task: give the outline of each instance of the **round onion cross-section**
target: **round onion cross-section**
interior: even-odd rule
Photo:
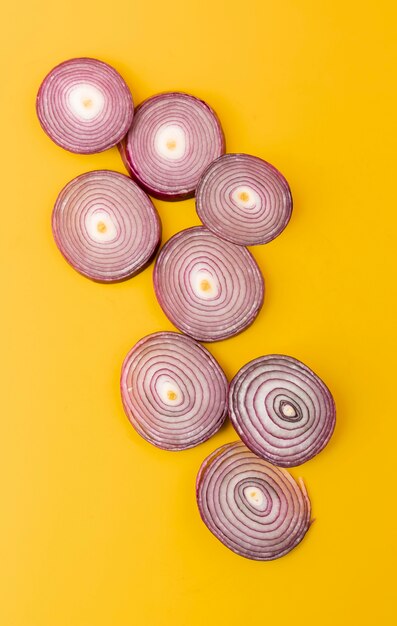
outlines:
[[[167,241],[161,250],[156,260],[154,272],[154,285],[158,301],[166,315],[179,330],[200,341],[211,342],[227,338],[237,334],[249,326],[255,319],[262,305],[264,296],[264,282],[259,267],[248,249],[225,242],[203,227],[193,227],[180,232]]]
[[[293,357],[282,355],[268,355],[257,358],[245,365],[232,380],[229,391],[229,410],[232,423],[240,437],[253,452],[270,462],[283,467],[290,467],[300,465],[318,454],[327,444],[333,432],[335,424],[335,405],[330,391],[320,378],[308,367]]]
[[[268,243],[280,234],[289,222],[292,210],[292,198],[289,186],[283,175],[273,166],[260,158],[246,154],[225,154],[209,165],[199,182],[196,193],[196,210],[203,224],[218,236],[238,245],[251,245]]]
[[[182,450],[198,445],[213,435],[221,426],[225,420],[227,404],[227,380],[216,360],[206,349],[194,340],[175,332],[159,332],[144,337],[135,345],[124,360],[121,377],[121,392],[124,409],[132,425],[142,437],[157,447],[169,450]]]
[[[90,58],[76,58],[61,63],[49,72],[42,83],[37,96],[36,107],[38,118],[43,129],[50,138],[61,147],[74,153],[89,154],[101,152],[118,144],[126,134],[132,122],[134,111],[132,96],[126,83],[117,71],[109,65],[99,60]]]
[[[203,462],[198,474],[196,484],[197,501],[201,517],[208,528],[223,544],[236,553],[247,558],[260,561],[268,561],[284,556],[300,543],[310,526],[311,505],[303,481],[296,483],[287,470],[276,467],[258,457],[241,442],[234,442],[218,448]]]
[[[68,183],[59,194],[52,213],[52,227],[54,238],[59,249],[65,258],[78,272],[96,281],[108,283],[120,281],[129,278],[143,269],[153,257],[160,243],[161,225],[159,217],[149,197],[126,175],[107,170],[97,170],[80,175]]]
[[[120,149],[125,164],[131,176],[152,196],[165,200],[179,200],[193,196],[200,177],[207,166],[215,159],[224,153],[225,145],[223,132],[219,120],[210,106],[201,100],[188,94],[179,92],[169,92],[154,96],[146,100],[137,108],[133,123]]]

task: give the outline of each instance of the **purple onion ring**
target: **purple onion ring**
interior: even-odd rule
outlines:
[[[211,342],[227,338],[237,334],[246,328],[254,321],[262,305],[264,296],[264,283],[262,275],[252,255],[246,248],[227,243],[214,235],[204,227],[193,227],[177,233],[164,245],[156,260],[153,277],[156,294],[160,305],[167,316],[179,330],[200,341]]]
[[[132,122],[134,110],[132,96],[124,80],[114,68],[99,60],[90,58],[76,58],[64,62],[52,69],[41,84],[37,97],[36,107],[39,120],[43,129],[55,143],[65,149],[75,153],[88,154],[101,152],[118,144],[127,132]]]
[[[223,372],[213,356],[202,346],[190,338],[174,332],[159,332],[144,337],[135,345],[124,360],[121,377],[121,392],[124,409],[132,425],[142,437],[157,447],[168,450],[182,450],[198,445],[213,435],[221,426],[225,420],[227,404],[227,381]]]
[[[159,217],[149,197],[126,175],[107,170],[96,170],[76,177],[65,186],[57,198],[52,215],[52,230],[57,245],[64,257],[78,272],[96,281],[109,283],[123,280],[129,278],[143,269],[153,257],[160,243],[161,225]]]
[[[319,377],[308,367],[293,357],[281,355],[269,355],[257,358],[242,367],[232,380],[229,391],[229,410],[232,423],[237,432],[246,445],[256,454],[270,462],[282,467],[290,467],[300,465],[318,454],[327,444],[333,432],[335,424],[335,405],[330,391]]]
[[[219,121],[214,111],[204,102],[193,96],[179,92],[169,92],[150,97],[138,106],[130,131],[120,149],[125,164],[131,176],[152,196],[165,200],[179,200],[193,196],[200,177],[207,166],[216,158],[223,154],[225,149],[224,135]]]
[[[282,174],[273,166],[260,158],[246,154],[225,154],[210,164],[201,177],[196,192],[196,210],[203,224],[218,236],[238,245],[251,245],[267,243],[279,235],[289,222],[292,209],[292,198],[289,186]]]
[[[234,442],[218,448],[202,464],[197,477],[196,488],[198,506],[202,519],[210,531],[225,545],[234,552],[246,558],[261,561],[268,561],[282,557],[298,545],[305,535],[310,525],[311,505],[303,481],[298,485],[287,471],[274,466],[255,455],[240,442]]]

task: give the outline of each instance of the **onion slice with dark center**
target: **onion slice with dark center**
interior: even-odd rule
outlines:
[[[37,97],[36,107],[39,120],[43,129],[52,140],[61,147],[74,153],[89,154],[101,152],[118,144],[127,132],[132,122],[134,110],[132,96],[126,83],[115,69],[102,61],[90,58],[75,58],[62,63],[49,72],[40,87]]]
[[[183,450],[197,445],[211,437],[221,426],[225,420],[227,404],[227,380],[222,370],[212,355],[202,346],[193,340],[176,332],[159,332],[144,337],[135,345],[124,360],[121,377],[121,392],[124,409],[132,425],[142,437],[159,448],[170,450]]]
[[[229,411],[232,424],[243,441],[253,452],[270,462],[282,467],[290,467],[300,465],[318,454],[328,442],[333,432],[335,424],[335,405],[330,391],[319,377],[308,367],[293,357],[281,355],[270,355],[257,358],[242,367],[232,380],[229,391]]]
[[[149,197],[126,175],[107,170],[97,170],[80,175],[68,183],[59,194],[54,207],[52,217],[52,228],[56,244],[67,261],[81,274],[99,282],[114,282],[126,279],[141,271],[152,259],[160,243],[161,225],[159,217]]]
[[[196,210],[203,224],[218,236],[238,245],[251,245],[267,243],[279,235],[289,222],[292,209],[292,198],[289,186],[283,175],[273,166],[260,158],[246,154],[225,154],[210,164],[201,177],[196,192]]]
[[[303,481],[298,485],[288,472],[272,465],[254,454],[240,442],[234,442],[218,448],[203,463],[198,474],[196,484],[197,501],[201,517],[208,528],[223,544],[236,553],[250,559],[264,561],[276,559],[285,555],[300,543],[310,526],[311,505]]]
[[[179,92],[170,92],[153,96],[141,103],[137,109],[132,125],[125,140],[119,148],[124,162],[131,176],[152,196],[166,200],[179,200],[193,196],[200,177],[207,166],[216,158],[223,154],[225,149],[224,135],[219,121],[214,111],[204,102],[193,96]]]
[[[247,328],[255,319],[263,303],[264,291],[264,281],[258,266],[250,252],[245,248],[228,243],[220,239],[203,227],[193,227],[177,233],[163,246],[156,260],[153,277],[156,294],[160,305],[167,316],[178,329],[199,341],[212,342],[233,336]]]

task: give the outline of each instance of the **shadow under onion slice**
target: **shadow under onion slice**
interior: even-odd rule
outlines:
[[[59,249],[65,258],[78,272],[96,281],[109,283],[123,280],[131,277],[143,269],[153,257],[160,243],[161,227],[159,216],[149,197],[126,175],[107,170],[95,170],[76,177],[65,186],[58,196],[52,214],[52,227],[54,238]]]
[[[238,245],[251,245],[267,243],[279,235],[289,222],[292,210],[292,198],[289,186],[283,175],[273,166],[260,158],[246,154],[225,154],[209,165],[200,180],[196,192],[196,210],[201,220],[206,227],[220,237]]]
[[[201,517],[208,528],[222,543],[235,553],[250,559],[264,561],[276,559],[285,555],[300,543],[310,526],[311,505],[303,481],[298,484],[286,470],[274,466],[264,460],[259,458],[240,441],[224,445],[213,452],[202,464],[197,477],[196,486],[197,503]]]
[[[311,369],[295,358],[283,355],[266,355],[253,360],[240,369],[231,382],[229,390],[229,412],[233,426],[246,445],[256,454],[270,462],[282,467],[290,467],[300,465],[318,454],[327,444],[333,432],[335,424],[335,406],[333,398],[329,390],[323,382]]]
[[[248,327],[255,319],[263,303],[264,293],[264,280],[255,259],[246,248],[225,242],[203,227],[192,227],[178,233],[168,240],[161,250],[156,260],[153,277],[156,295],[160,305],[167,316],[178,329],[199,341],[212,342],[234,336]]]
[[[222,370],[212,355],[202,346],[190,338],[174,332],[159,332],[144,337],[135,345],[124,360],[121,377],[121,392],[124,409],[132,425],[143,438],[157,447],[168,450],[182,450],[198,445],[212,436],[222,425],[226,417],[227,401],[227,380]]]
[[[207,166],[216,158],[223,154],[225,149],[224,135],[218,118],[210,106],[198,98],[182,92],[167,92],[150,97],[137,107],[132,125],[125,139],[119,147],[123,161],[130,174],[150,195],[163,200],[179,200],[193,196],[200,177]]]
[[[125,81],[113,67],[99,60],[90,58],[76,58],[64,62],[52,69],[41,84],[37,97],[36,106],[37,113],[41,126],[48,136],[59,146],[74,153],[89,154],[101,152],[118,144],[127,132],[133,120],[134,108],[131,94]]]

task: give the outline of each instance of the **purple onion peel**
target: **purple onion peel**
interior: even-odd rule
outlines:
[[[176,451],[193,447],[208,439],[220,428],[226,418],[227,400],[227,381],[223,372],[213,356],[202,346],[193,340],[176,332],[159,332],[144,337],[135,345],[124,360],[121,377],[121,392],[124,409],[132,425],[143,438],[159,448]]]
[[[310,526],[311,505],[303,481],[297,483],[286,470],[274,466],[254,454],[240,442],[234,442],[218,448],[202,464],[197,477],[196,490],[198,507],[202,519],[210,531],[226,546],[234,552],[246,558],[261,561],[274,560],[287,554],[300,543]]]
[[[234,336],[249,326],[255,319],[262,305],[264,296],[264,281],[259,268],[250,252],[246,248],[228,243],[220,239],[203,227],[192,227],[180,232],[167,241],[161,250],[156,260],[153,277],[155,290],[160,306],[173,324],[184,333],[200,341],[211,342]]]
[[[75,153],[88,154],[101,152],[118,144],[125,135],[132,123],[134,110],[132,96],[126,83],[115,69],[102,61],[90,58],[76,58],[64,62],[52,69],[41,84],[37,97],[36,106],[38,118],[43,129],[55,143],[65,149]]]
[[[270,355],[257,358],[242,367],[232,380],[229,391],[229,411],[232,424],[243,441],[253,452],[271,463],[283,467],[290,467],[300,465],[315,456],[326,446],[333,432],[335,424],[335,405],[330,391],[319,377],[308,367],[293,357],[281,355]]]
[[[224,153],[225,145],[223,132],[217,116],[208,104],[193,96],[180,92],[170,92],[156,95],[147,99],[137,107],[133,123],[123,143],[119,146],[123,161],[130,174],[146,192],[157,198],[165,200],[180,200],[194,196],[195,190],[201,174],[212,161]]]
[[[251,245],[267,243],[279,235],[289,222],[292,210],[292,198],[289,186],[283,175],[273,166],[260,158],[246,154],[225,154],[210,164],[201,177],[196,192],[196,210],[203,224],[218,236],[237,245]]]
[[[126,175],[107,170],[96,170],[76,177],[65,186],[57,198],[52,215],[52,228],[55,241],[60,251],[72,267],[85,276],[99,282],[109,283],[124,280],[139,272],[150,262],[158,248],[161,236],[161,225],[159,217],[149,197]]]

